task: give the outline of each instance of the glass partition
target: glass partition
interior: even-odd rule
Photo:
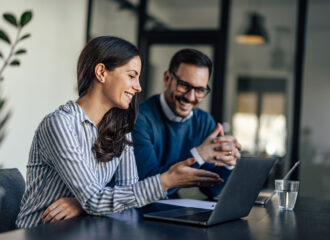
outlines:
[[[282,177],[284,172],[288,168],[291,142],[293,109],[294,75],[294,63],[296,30],[297,0],[285,1],[274,1],[232,0],[231,5],[230,24],[228,40],[229,45],[226,68],[226,77],[224,118],[228,126],[227,131],[235,136],[243,144],[243,156],[275,157],[280,160],[276,169],[278,177]],[[251,41],[246,43],[238,42],[237,36],[241,35],[253,22],[252,15],[262,19],[262,27],[267,34],[266,43],[253,45]]]
[[[329,66],[330,58],[330,50],[329,46],[330,38],[330,17],[329,13],[330,9],[330,1],[309,1],[309,6],[307,20],[305,55],[305,64],[303,86],[301,123],[300,140],[300,155],[301,165],[300,169],[301,191],[301,195],[326,199],[330,199],[330,190],[329,186],[330,180],[330,130],[329,126],[330,118],[330,109],[329,105],[330,101],[330,70]]]
[[[196,0],[149,0],[148,3],[147,15],[146,30],[160,30],[191,29],[219,29],[220,0],[202,0],[204,1]]]
[[[133,43],[133,44],[137,44],[137,32],[138,18],[137,11],[138,1],[104,0],[94,0],[93,3],[91,15],[91,25],[90,34],[92,39],[98,36],[108,35],[117,36],[125,39]]]

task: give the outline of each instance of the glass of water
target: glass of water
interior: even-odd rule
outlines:
[[[293,210],[297,198],[299,186],[299,181],[281,180],[275,180],[275,189],[277,196],[279,210]]]

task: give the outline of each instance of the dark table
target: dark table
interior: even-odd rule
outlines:
[[[44,239],[48,240],[57,239],[63,240],[70,239],[80,240],[127,239],[155,239],[159,240],[166,239],[178,239],[182,240],[187,239],[191,240],[198,239],[260,239],[264,240],[279,239],[301,240],[306,239],[330,239],[330,201],[324,201],[306,198],[298,198],[294,211],[278,211],[275,197],[273,201],[268,204],[266,208],[257,206],[253,207],[248,217],[238,220],[209,227],[202,227],[190,225],[143,219],[142,213],[156,209],[162,209],[164,206],[160,204],[153,204],[141,209],[133,209],[106,217],[84,216],[58,223],[42,225],[29,229],[23,229],[0,234],[0,240],[33,239]]]

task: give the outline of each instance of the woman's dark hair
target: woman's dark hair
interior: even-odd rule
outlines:
[[[170,61],[169,70],[171,73],[175,73],[178,69],[180,64],[182,63],[191,64],[198,66],[204,67],[208,67],[209,71],[209,76],[211,76],[212,70],[212,63],[208,56],[207,56],[203,53],[197,50],[193,49],[182,49],[175,54]]]
[[[125,40],[116,37],[106,36],[102,36],[91,40],[85,47],[81,53],[78,61],[77,72],[78,87],[79,97],[84,96],[87,92],[92,83],[96,78],[94,70],[96,65],[99,63],[103,63],[107,70],[111,71],[127,63],[131,59],[136,56],[140,56],[140,54],[135,46]],[[98,125],[98,137],[94,145],[94,149],[97,159],[103,162],[107,162],[113,159],[113,157],[119,157],[122,153],[126,145],[132,145],[132,142],[126,138],[126,134],[132,131],[137,117],[137,111],[136,94],[129,105],[128,109],[113,108],[106,113]]]

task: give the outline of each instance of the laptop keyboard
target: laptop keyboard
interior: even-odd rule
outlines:
[[[210,211],[206,212],[202,212],[191,215],[188,215],[180,216],[177,217],[175,218],[188,220],[195,221],[201,221],[203,222],[208,221],[209,218],[212,212],[213,211]]]

